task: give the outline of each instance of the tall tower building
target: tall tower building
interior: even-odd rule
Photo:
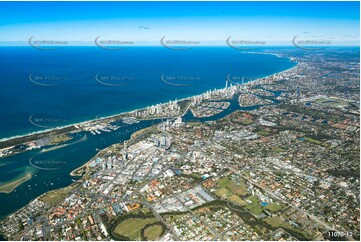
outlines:
[[[124,140],[123,154],[123,160],[127,160],[128,158],[127,146],[127,142],[125,141]]]

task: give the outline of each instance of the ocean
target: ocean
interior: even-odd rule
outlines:
[[[106,50],[95,47],[65,47],[61,49],[45,51],[29,47],[0,47],[0,139],[29,133],[55,127],[111,115],[159,103],[191,96],[211,89],[224,87],[227,74],[231,75],[235,80],[244,76],[245,80],[266,76],[289,68],[295,65],[286,58],[281,58],[271,55],[252,54],[242,53],[228,47],[201,47],[185,50],[172,50],[161,47],[134,47],[123,50]]]
[[[120,51],[109,51],[92,47],[72,47],[50,51],[43,51],[27,47],[1,47],[0,52],[0,100],[2,104],[0,112],[0,137],[3,138],[46,129],[115,114],[159,103],[195,95],[211,89],[224,87],[227,74],[236,80],[264,77],[292,67],[296,64],[287,59],[271,55],[241,53],[229,48],[204,47],[181,51],[176,51],[158,47],[131,48]],[[0,193],[0,219],[20,208],[36,197],[48,191],[70,185],[76,178],[69,176],[70,172],[88,161],[101,149],[128,139],[133,132],[160,122],[160,120],[151,120],[129,125],[119,123],[122,127],[116,131],[95,135],[85,132],[73,134],[74,138],[66,143],[66,146],[45,152],[34,150],[0,159],[0,185],[17,179],[31,173],[32,179],[23,183],[10,193]],[[39,170],[30,165],[30,159],[60,162],[61,166],[55,170]],[[201,120],[205,121],[222,117],[240,108],[235,98],[229,109],[214,117]],[[188,113],[184,119],[193,120],[192,114]]]

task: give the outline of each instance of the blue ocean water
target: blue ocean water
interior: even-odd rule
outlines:
[[[17,179],[25,174],[32,174],[32,178],[18,186],[16,189],[9,193],[0,193],[0,220],[9,214],[19,209],[38,196],[48,191],[59,188],[66,187],[79,178],[70,176],[70,172],[90,160],[98,151],[107,147],[113,144],[122,142],[129,139],[132,133],[141,129],[161,122],[160,118],[152,120],[144,120],[133,124],[115,123],[122,128],[115,131],[109,132],[104,132],[98,135],[92,135],[88,132],[81,132],[76,134],[72,134],[73,138],[71,141],[65,142],[65,146],[44,152],[43,149],[38,149],[29,151],[0,159],[0,185]],[[236,110],[254,110],[260,106],[247,107],[241,108],[238,103],[238,96],[236,96],[230,101],[231,105],[227,109],[220,113],[211,117],[201,118],[195,118],[189,110],[183,117],[184,122],[195,121],[200,122],[216,120],[222,118]],[[45,161],[54,161],[58,162],[55,170],[51,170],[37,169],[30,165],[36,160]],[[272,98],[273,102],[278,103],[276,99]]]
[[[270,55],[241,53],[236,50],[226,47],[202,47],[180,51],[176,51],[160,47],[134,47],[123,50],[111,51],[95,47],[67,47],[60,49],[48,51],[40,50],[30,47],[0,47],[0,139],[92,119],[98,117],[107,116],[167,101],[195,95],[211,89],[224,87],[226,76],[229,72],[233,76],[255,78],[266,76],[289,68],[295,65],[286,58],[280,58]],[[40,127],[33,124],[28,120],[35,119],[40,120]],[[178,85],[169,85],[161,80],[162,74],[164,79]]]
[[[184,51],[174,51],[163,48],[150,47],[117,51],[107,51],[93,47],[82,47],[66,48],[54,51],[42,51],[26,47],[13,47],[9,48],[0,48],[0,103],[0,138],[46,129],[30,123],[29,117],[55,117],[58,122],[47,122],[46,127],[63,125],[132,110],[154,104],[198,94],[211,89],[224,87],[227,73],[232,77],[240,76],[256,78],[266,76],[289,68],[295,65],[286,58],[280,58],[271,55],[251,54],[244,54],[229,48],[201,48]],[[87,132],[73,134],[74,138],[63,147],[45,152],[37,149],[0,159],[0,184],[4,184],[26,174],[33,174],[31,180],[23,183],[10,193],[0,193],[0,219],[23,206],[36,197],[50,190],[67,186],[77,179],[68,175],[71,171],[90,160],[99,150],[130,138],[132,132],[159,122],[161,120],[152,120],[130,125],[123,124],[119,130],[94,136]],[[50,161],[61,161],[61,166],[55,170],[39,170],[30,165],[30,159]],[[229,109],[214,117],[204,119],[203,121],[220,118],[240,108],[236,97]],[[191,120],[195,119],[189,112],[184,118]],[[170,85],[161,80],[161,75],[168,82],[176,85]]]

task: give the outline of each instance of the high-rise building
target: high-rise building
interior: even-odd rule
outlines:
[[[123,150],[123,160],[127,160],[128,158],[128,152],[127,147],[128,149],[127,144],[127,143],[125,140],[123,144],[124,145]]]

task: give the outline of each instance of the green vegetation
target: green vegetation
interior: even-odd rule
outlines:
[[[259,201],[256,197],[252,196],[246,197],[248,198],[244,200],[239,196],[244,196],[248,194],[246,187],[247,186],[243,183],[237,184],[231,180],[227,177],[222,177],[224,178],[219,179],[217,183],[219,188],[217,189],[215,193],[218,197],[222,198],[226,197],[226,199],[232,202],[245,208],[252,213],[257,216],[261,214],[262,214],[263,208]],[[276,209],[279,207],[275,207],[272,209]]]
[[[333,113],[325,111],[320,112],[319,110],[310,108],[305,108],[300,106],[292,105],[284,104],[286,105],[280,105],[280,108],[282,108],[292,112],[298,113],[302,115],[307,115],[313,117],[317,119],[323,119],[331,121],[335,123],[336,123],[340,122],[346,118],[345,116],[341,115],[334,115]]]
[[[70,136],[67,134],[56,134],[58,135],[53,135],[50,137],[52,145],[53,144],[55,144],[62,143],[71,139],[72,139],[71,136]]]
[[[238,204],[236,205],[244,206],[248,204],[238,196],[236,195],[231,195],[233,196],[229,196],[228,199],[229,200],[233,203]]]
[[[274,228],[282,228],[293,236],[300,240],[309,240],[308,238],[312,237],[306,231],[298,229],[294,227],[287,222],[284,217],[280,216],[276,216],[272,217],[268,217],[263,220]]]
[[[279,147],[272,147],[271,149],[276,152],[284,152],[285,150]]]
[[[151,214],[152,213],[150,209],[147,207],[142,207],[136,210],[133,211],[136,211],[140,214]]]
[[[162,223],[158,221],[158,219],[152,215],[136,214],[127,214],[120,217],[116,220],[118,221],[113,221],[110,231],[112,237],[116,240],[154,240],[158,239],[163,234],[166,229]]]
[[[132,240],[140,240],[141,238],[141,230],[145,225],[150,224],[151,224],[157,221],[157,219],[155,218],[145,218],[147,219],[141,218],[128,218],[117,225],[114,230],[115,233],[127,237]]]
[[[189,174],[185,174],[183,173],[179,175],[179,176],[187,178],[191,178],[197,181],[198,181],[198,182],[203,180],[201,175],[196,173]]]
[[[272,204],[268,204],[265,208],[266,208],[270,211],[274,213],[276,213],[281,210],[285,208],[285,205],[278,203],[270,203]]]
[[[217,184],[223,187],[226,187],[228,185],[232,182],[228,177],[224,177],[220,179],[219,179],[217,183],[219,183]]]
[[[65,127],[60,129],[48,131],[42,133],[34,134],[26,136],[16,138],[7,140],[0,143],[0,149],[7,148],[7,147],[19,145],[42,138],[47,137],[49,137],[53,135],[61,134],[65,134],[73,131],[77,129],[73,126],[68,126],[70,127]]]
[[[247,209],[251,212],[256,215],[258,215],[262,214],[263,207],[261,206],[260,202],[257,198],[253,196],[250,196],[246,199],[252,202],[250,203],[247,202],[246,209]]]
[[[22,222],[20,221],[18,224],[18,230],[21,231],[24,229],[24,226]]]
[[[64,201],[64,199],[70,195],[72,190],[79,186],[79,183],[75,183],[71,185],[62,189],[59,189],[47,192],[45,195],[40,198],[40,200],[51,205],[51,206],[55,206],[59,204]]]
[[[253,123],[253,120],[249,119],[244,119],[240,120],[240,123],[244,125],[248,125]]]
[[[276,228],[280,227],[291,228],[291,226],[286,222],[285,222],[283,217],[277,216],[273,216],[275,217],[269,217],[264,219],[264,221],[265,221],[271,225],[271,226]]]
[[[247,194],[247,189],[245,184],[243,183],[237,184],[229,179],[228,177],[223,177],[225,178],[222,178],[217,182],[220,187],[229,189],[230,190],[232,194],[229,195],[235,194],[241,196]]]
[[[340,106],[348,105],[348,102],[338,99],[334,98],[333,98],[322,98],[314,100],[315,102],[320,104],[324,106],[336,107],[342,105]]]
[[[308,137],[304,137],[305,140],[312,143],[319,144],[319,145],[323,143],[322,142],[318,140]]]
[[[232,192],[233,193],[237,195],[242,195],[240,196],[247,194],[247,190],[245,184],[238,185],[234,183],[230,183],[232,184],[229,184],[229,186],[227,186]]]
[[[225,196],[227,197],[232,195],[232,193],[229,189],[222,187],[220,188],[218,188],[215,193],[217,196],[223,198],[221,197]]]
[[[144,228],[143,231],[144,236],[143,234],[144,239],[148,241],[150,240],[154,241],[155,240],[159,240],[164,231],[164,229],[161,223],[160,224],[156,223],[154,224],[153,224]]]
[[[266,136],[268,136],[272,133],[269,133],[269,132],[262,130],[255,132],[259,135]]]

